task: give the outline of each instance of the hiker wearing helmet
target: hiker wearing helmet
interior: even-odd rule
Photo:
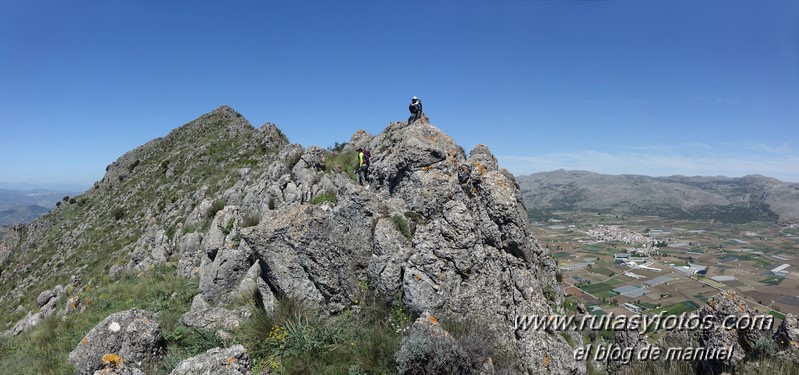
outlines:
[[[409,117],[408,126],[412,124],[417,120],[422,117],[422,105],[421,101],[414,95],[411,102],[409,106],[409,111],[411,112],[411,116]]]

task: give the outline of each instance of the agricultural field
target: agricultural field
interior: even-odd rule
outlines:
[[[594,314],[609,313],[632,315],[637,308],[642,313],[658,313],[679,314],[692,311],[705,304],[710,297],[724,290],[733,289],[747,301],[751,308],[780,317],[786,313],[799,313],[799,228],[782,226],[764,221],[735,224],[708,221],[667,219],[656,216],[623,216],[612,214],[577,212],[556,212],[557,220],[532,224],[533,232],[543,246],[550,250],[560,267],[569,302],[586,304]]]

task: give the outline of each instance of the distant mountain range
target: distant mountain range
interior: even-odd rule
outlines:
[[[706,219],[736,223],[758,220],[765,220],[782,223],[799,223],[799,184],[786,182],[758,175],[750,175],[738,178],[687,176],[652,177],[637,175],[608,175],[585,171],[558,170],[517,177],[531,217],[539,220],[551,217],[553,211],[576,210],[645,215],[657,215],[666,217],[688,219]]]
[[[60,201],[66,196],[76,195],[78,193],[56,191],[40,189],[18,190],[0,189],[0,226],[6,226],[18,223],[26,223],[48,212],[56,206],[56,202]]]

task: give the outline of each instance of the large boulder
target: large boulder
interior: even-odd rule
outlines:
[[[252,314],[246,309],[232,310],[218,306],[213,306],[206,302],[202,295],[198,295],[194,297],[190,311],[183,315],[180,320],[181,323],[188,327],[204,330],[215,331],[219,336],[224,338],[229,337],[230,332],[237,330],[245,319],[249,318]]]
[[[170,374],[173,375],[251,375],[251,366],[248,354],[244,347],[240,345],[236,345],[226,349],[217,348],[211,349],[200,355],[182,361]]]
[[[109,354],[119,356],[122,362],[135,367],[140,367],[144,364],[157,360],[165,353],[165,341],[160,327],[157,321],[157,315],[149,311],[138,309],[133,309],[116,313],[109,316],[96,326],[82,339],[78,345],[69,355],[69,361],[73,363],[78,374],[92,374],[96,371],[104,369],[103,357]]]

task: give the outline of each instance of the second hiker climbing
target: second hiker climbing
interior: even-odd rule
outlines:
[[[358,162],[359,160],[358,168],[356,171],[358,178],[359,184],[362,185],[366,182],[368,183],[368,170],[371,156],[369,151],[359,147],[356,151],[358,152]]]
[[[409,106],[409,111],[412,113],[408,120],[408,125],[412,125],[415,121],[421,118],[423,113],[421,100],[414,95],[411,102]]]

